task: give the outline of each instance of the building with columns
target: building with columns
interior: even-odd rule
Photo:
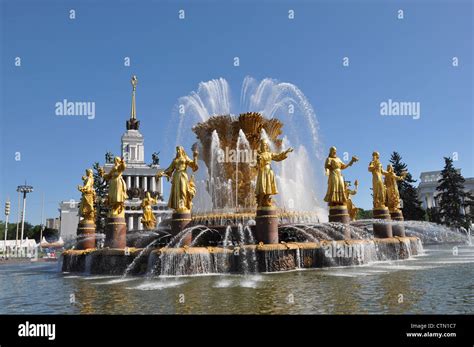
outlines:
[[[418,187],[418,196],[421,202],[424,209],[435,207],[439,207],[439,202],[438,195],[439,193],[436,189],[438,185],[438,181],[441,177],[441,171],[432,171],[428,172],[422,172],[420,175],[420,183]],[[466,192],[471,192],[471,194],[474,194],[474,178],[465,178],[464,188]],[[458,172],[461,173],[461,169],[457,169]]]
[[[143,226],[141,220],[143,213],[141,207],[141,203],[147,192],[153,197],[158,200],[158,204],[153,207],[158,224],[165,218],[170,218],[172,211],[168,209],[167,204],[163,199],[163,185],[162,178],[155,178],[160,169],[158,156],[155,152],[152,157],[152,163],[148,165],[145,161],[145,154],[144,139],[139,130],[140,122],[136,117],[136,107],[135,96],[137,81],[136,77],[132,76],[132,83],[133,88],[132,95],[132,103],[130,119],[126,123],[126,130],[121,139],[121,156],[125,159],[126,165],[126,169],[122,175],[126,183],[128,199],[125,203],[125,215],[128,231],[135,230],[143,230]],[[107,152],[104,168],[105,172],[109,172],[113,165],[113,155]]]

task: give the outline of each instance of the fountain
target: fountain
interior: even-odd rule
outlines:
[[[241,102],[243,111],[235,115],[231,112],[230,92],[226,81],[222,79],[201,83],[197,92],[178,101],[186,111],[186,117],[177,117],[177,143],[192,147],[192,159],[187,156],[183,145],[176,146],[176,155],[169,167],[158,175],[172,178],[169,207],[174,210],[172,217],[156,226],[151,215],[145,219],[150,229],[142,233],[124,234],[120,192],[109,193],[110,212],[104,249],[83,246],[64,252],[62,270],[66,272],[87,272],[91,274],[118,274],[122,275],[175,276],[206,274],[272,272],[321,267],[359,265],[376,261],[405,259],[423,252],[422,241],[437,238],[430,234],[442,229],[429,223],[404,221],[398,213],[398,203],[392,190],[389,206],[393,221],[384,205],[374,201],[374,207],[387,212],[377,214],[380,219],[357,221],[351,221],[347,204],[348,199],[347,188],[340,171],[357,162],[356,156],[346,165],[336,155],[336,149],[332,148],[324,164],[318,149],[318,127],[314,111],[300,90],[293,85],[266,79],[259,84],[251,78],[246,78],[243,85]],[[320,173],[328,169],[328,190],[324,199],[328,204],[329,215],[322,203]],[[115,184],[122,184],[119,177],[125,163],[118,158],[116,162],[116,176],[104,175],[109,180],[116,180]],[[381,166],[376,160],[369,169],[377,176],[374,184],[379,184]],[[188,176],[188,168],[195,172],[195,176]],[[401,231],[392,236],[391,229]]]

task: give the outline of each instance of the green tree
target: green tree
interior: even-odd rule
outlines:
[[[428,221],[431,222],[439,224],[441,224],[441,216],[440,216],[438,208],[434,207],[433,207],[426,209],[426,213]]]
[[[465,208],[468,206],[472,206],[472,195],[464,191],[464,184],[465,180],[461,174],[454,168],[452,159],[448,157],[444,157],[445,162],[445,166],[441,173],[441,177],[438,181],[438,186],[436,189],[439,193],[439,213],[442,223],[448,226],[458,228],[462,227],[468,229],[470,228],[472,220],[471,215],[465,213]]]
[[[9,223],[8,226],[8,230],[7,239],[10,240],[15,240],[16,236],[16,223]],[[0,221],[0,240],[4,240],[5,238],[5,221]]]
[[[100,164],[96,161],[93,165],[94,174],[93,172],[94,180],[94,188],[96,192],[96,199],[95,203],[96,213],[96,233],[105,233],[105,226],[107,214],[107,208],[105,204],[105,200],[108,192],[108,185],[107,181],[103,180],[99,173]]]
[[[41,235],[41,225],[37,225],[33,226],[33,225],[25,221],[24,228],[24,236],[23,234],[24,239],[28,238],[29,239],[35,239],[36,242],[39,242]],[[48,239],[57,239],[59,235],[58,230],[46,228],[43,231],[43,236]],[[16,240],[16,223],[9,223],[8,228],[7,240]],[[5,221],[0,221],[0,240],[4,240],[5,225]],[[21,222],[20,224],[18,238],[19,240],[21,237]]]
[[[403,206],[402,210],[404,219],[409,220],[425,220],[425,211],[423,210],[421,201],[419,201],[418,197],[418,193],[416,187],[412,184],[416,182],[408,171],[406,164],[402,162],[402,158],[399,153],[393,152],[391,156],[390,163],[392,164],[394,171],[396,175],[401,176],[404,171],[408,173],[403,181],[398,181],[398,186],[400,197],[403,202]]]
[[[373,211],[371,210],[366,210],[359,208],[358,211],[357,215],[357,219],[369,219],[373,218]]]

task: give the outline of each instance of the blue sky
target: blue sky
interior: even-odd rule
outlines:
[[[45,217],[57,216],[58,201],[80,197],[76,189],[84,170],[95,161],[102,161],[107,149],[119,154],[120,140],[130,108],[130,76],[135,73],[139,79],[137,111],[145,138],[146,154],[149,161],[152,151],[161,151],[162,162],[167,163],[172,155],[173,145],[165,142],[173,108],[179,98],[197,88],[199,82],[221,77],[226,78],[238,101],[242,79],[248,75],[258,79],[269,77],[297,85],[311,102],[317,114],[325,153],[330,145],[359,156],[360,160],[345,176],[350,179],[358,178],[361,184],[355,202],[359,207],[370,208],[370,176],[366,168],[373,150],[380,150],[382,163],[386,163],[392,150],[400,153],[416,179],[422,171],[442,169],[443,156],[459,155],[455,165],[461,168],[465,177],[473,177],[473,6],[471,1],[246,1],[45,1],[1,0],[1,95],[0,200],[2,205],[8,195],[12,201],[12,215],[16,216],[16,186],[26,181],[35,187],[35,192],[29,195],[27,220],[40,223],[41,197],[45,192]],[[96,117],[92,120],[82,117],[60,117],[55,115],[55,103],[64,100],[96,102]],[[389,100],[421,102],[421,119],[415,120],[407,116],[384,117],[380,115],[380,102]],[[131,67],[123,66],[124,57],[131,57]],[[351,60],[348,68],[341,64],[345,55]],[[459,57],[459,67],[452,67],[452,57]],[[76,20],[69,19],[70,8],[76,10]],[[185,20],[178,19],[179,9],[185,9]],[[404,20],[397,19],[398,9],[404,9]],[[234,56],[240,57],[240,67],[233,67]],[[290,8],[296,12],[294,20],[287,19]],[[21,67],[15,67],[15,57],[21,57]],[[15,161],[15,152],[21,152],[21,161]]]

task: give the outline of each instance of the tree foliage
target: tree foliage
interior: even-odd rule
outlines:
[[[465,180],[461,174],[454,168],[452,159],[445,156],[445,166],[441,173],[441,177],[438,181],[438,187],[436,188],[439,193],[438,197],[439,201],[439,213],[442,223],[448,226],[458,228],[462,227],[468,229],[470,228],[472,220],[471,215],[465,212],[466,206],[472,206],[472,195],[464,191],[464,186]]]
[[[400,198],[403,202],[402,212],[405,220],[425,220],[425,211],[423,210],[421,201],[418,199],[418,195],[417,188],[412,184],[416,182],[408,171],[406,164],[402,162],[402,158],[400,154],[394,151],[391,156],[390,163],[392,164],[394,171],[396,175],[401,176],[403,171],[408,173],[403,181],[398,181],[398,187],[400,195]]]

